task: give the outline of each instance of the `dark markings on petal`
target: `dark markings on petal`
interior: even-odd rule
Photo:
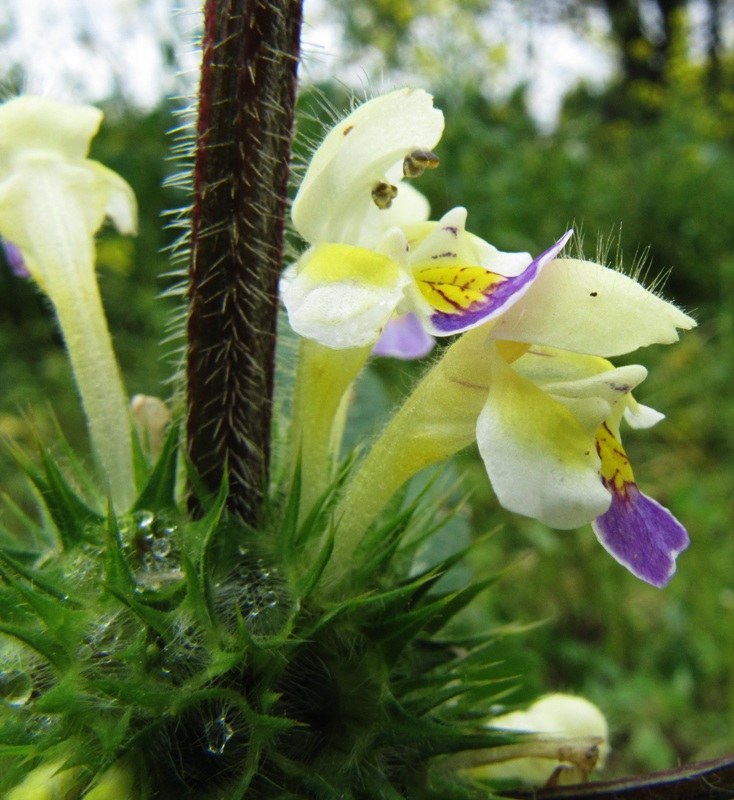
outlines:
[[[430,257],[435,260],[442,258],[457,258],[457,254],[454,252],[448,251],[443,253],[438,254],[434,254]]]
[[[595,291],[593,292],[591,292],[590,295],[592,297],[597,297],[598,295],[599,294]]]
[[[349,126],[345,128],[343,132],[343,136],[345,136],[349,134],[354,128],[354,126],[353,125],[349,125]]]
[[[450,233],[455,237],[458,237],[458,228],[455,226],[445,226],[442,230],[446,231]]]
[[[463,306],[455,301],[449,298],[443,290],[437,284],[426,282],[430,285],[433,290],[438,294],[450,305],[454,307],[457,311],[462,312],[465,310]]]

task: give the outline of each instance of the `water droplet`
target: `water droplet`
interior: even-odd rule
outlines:
[[[233,728],[227,721],[225,717],[221,716],[207,726],[206,736],[209,752],[215,755],[222,755],[227,744],[235,732]]]
[[[30,698],[33,690],[33,684],[30,678],[25,672],[15,669],[0,672],[0,698],[5,704],[13,706],[22,706],[26,704]]]
[[[155,537],[152,543],[151,548],[152,555],[159,560],[163,560],[171,553],[171,543],[168,539],[160,537]]]
[[[78,661],[86,661],[91,659],[94,655],[94,651],[92,647],[88,644],[82,644],[77,648],[76,655]]]
[[[132,516],[134,527],[138,535],[146,535],[146,533],[152,530],[155,520],[154,514],[150,511],[146,510],[142,510],[134,513]]]
[[[117,620],[112,619],[101,624],[94,632],[90,639],[90,644],[98,655],[108,655],[113,652],[116,648],[122,632],[122,628],[120,624]]]

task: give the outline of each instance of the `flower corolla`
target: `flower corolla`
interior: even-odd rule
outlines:
[[[113,351],[96,280],[94,235],[108,217],[122,233],[133,234],[137,226],[137,208],[132,188],[115,172],[87,157],[91,140],[101,123],[102,113],[94,107],[64,104],[44,97],[20,96],[0,105],[0,232],[16,272],[26,271],[53,303],[66,344],[87,417],[93,443],[109,481],[112,496],[118,506],[127,507],[133,499],[132,443],[126,397]]]

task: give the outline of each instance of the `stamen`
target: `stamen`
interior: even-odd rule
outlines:
[[[416,178],[421,176],[426,168],[434,169],[439,166],[440,160],[438,156],[431,151],[423,150],[416,150],[406,156],[403,163],[403,175],[407,178]]]
[[[372,189],[372,197],[375,204],[379,209],[383,210],[389,208],[392,204],[393,199],[396,197],[398,192],[397,187],[384,181],[379,181]]]

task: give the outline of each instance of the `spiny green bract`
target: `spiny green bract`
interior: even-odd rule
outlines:
[[[437,634],[489,581],[446,594],[435,583],[463,554],[456,555],[421,574],[407,575],[409,546],[435,527],[435,506],[422,509],[419,500],[372,531],[349,581],[349,595],[333,597],[320,579],[331,552],[334,532],[329,516],[332,491],[306,520],[298,524],[298,475],[293,490],[270,505],[262,530],[253,530],[225,514],[226,488],[204,503],[204,517],[190,521],[175,501],[177,436],[173,428],[159,462],[147,472],[139,459],[139,499],[128,515],[100,514],[71,485],[85,479],[77,465],[70,480],[45,452],[38,465],[20,457],[54,527],[57,542],[31,548],[6,546],[0,557],[0,790],[8,790],[37,767],[57,762],[71,769],[74,798],[92,786],[90,797],[103,795],[121,777],[134,773],[134,798],[314,798],[487,797],[489,792],[456,779],[442,755],[508,742],[507,736],[480,727],[492,703],[507,687],[493,661],[491,640],[442,640]]]

